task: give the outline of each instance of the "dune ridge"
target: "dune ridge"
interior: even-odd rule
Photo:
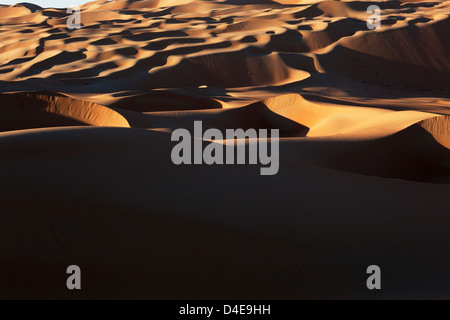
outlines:
[[[0,299],[44,298],[261,299],[344,298],[391,299],[450,298],[449,220],[450,162],[450,1],[443,1],[191,0],[98,0],[81,6],[81,29],[67,29],[68,8],[43,8],[27,3],[0,7],[0,265]],[[202,121],[203,129],[279,129],[280,170],[276,176],[260,177],[258,165],[173,165],[171,133],[181,127],[193,132],[194,121]],[[65,267],[76,262],[83,269],[83,291],[70,293],[65,286]],[[370,291],[365,288],[366,267],[374,263],[382,266],[383,291]],[[381,8],[381,30],[367,29],[367,6],[375,4]]]

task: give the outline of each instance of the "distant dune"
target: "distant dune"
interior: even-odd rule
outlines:
[[[230,0],[99,0],[81,6],[81,29],[68,30],[66,9],[46,9],[27,3],[0,7],[0,293],[0,298],[125,298],[184,299],[413,298],[450,298],[450,1],[404,1]],[[260,176],[258,165],[207,165],[175,166],[171,160],[171,133],[180,127],[193,131],[194,121],[202,121],[204,128],[231,129],[280,129],[280,170],[276,176]],[[82,267],[82,290],[77,292],[66,289],[66,268],[73,263]],[[367,266],[375,264],[382,268],[382,290],[372,292],[366,288]],[[367,8],[376,3],[381,9],[381,29],[369,30]]]

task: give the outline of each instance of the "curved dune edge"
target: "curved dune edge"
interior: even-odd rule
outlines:
[[[76,120],[88,125],[97,126],[130,127],[128,121],[117,112],[107,107],[94,103],[62,96],[28,93],[18,93],[16,94],[0,94],[0,101],[1,104],[0,113],[3,113],[3,117],[7,117],[11,112],[21,112],[23,119],[27,118],[26,112],[39,113],[44,113],[61,116],[65,118]],[[53,125],[58,126],[62,124],[55,118]],[[17,119],[18,125],[19,127],[21,119]],[[40,127],[38,121],[34,127]]]
[[[139,298],[170,299],[429,298],[450,298],[450,234],[449,230],[450,178],[449,118],[441,115],[450,115],[450,1],[194,0],[101,0],[82,5],[81,30],[68,30],[66,8],[43,9],[26,3],[0,8],[0,91],[18,94],[0,94],[0,261],[0,298]],[[279,129],[279,170],[275,176],[260,176],[261,165],[174,165],[171,156],[175,143],[170,134],[181,127],[194,134],[194,121],[202,121],[203,132],[210,127],[225,133],[227,129]],[[81,265],[83,290],[76,292],[65,289],[67,265]],[[382,267],[382,290],[366,290],[366,270],[371,263]],[[374,4],[381,6],[382,30],[369,30],[366,24],[368,6]],[[190,155],[199,154],[199,149],[193,148]]]
[[[142,94],[133,94],[118,98],[108,106],[128,110],[140,112],[172,111],[187,110],[221,109],[225,108],[226,104],[220,100],[173,93],[167,92],[152,92],[154,93]]]
[[[293,84],[309,78],[311,73],[335,72],[362,81],[383,85],[448,91],[450,67],[446,53],[450,48],[450,43],[446,35],[450,22],[445,1],[426,3],[379,2],[382,12],[382,30],[367,30],[367,7],[373,2],[361,1],[310,1],[284,0],[279,2],[267,0],[246,1],[244,6],[241,0],[181,1],[156,0],[134,1],[105,1],[101,0],[82,5],[82,26],[81,30],[68,30],[66,23],[70,14],[63,9],[44,9],[26,4],[0,8],[0,20],[5,20],[1,27],[0,80],[10,81],[39,78],[49,79],[76,86],[93,84],[114,91],[116,87],[147,90],[157,88],[197,87],[204,85],[232,88],[253,86]],[[302,62],[306,58],[315,59],[316,67],[311,69]]]
[[[448,149],[450,149],[450,116],[440,116],[438,117],[431,118],[421,121],[419,124],[430,133],[431,133],[436,140],[441,144]]]
[[[354,173],[367,176],[380,177],[438,184],[450,184],[450,150],[426,130],[418,122],[388,136],[374,136],[369,139],[350,141],[347,147],[340,150],[336,149],[329,151],[328,156],[317,157],[313,163],[319,164],[323,167],[341,171]]]
[[[262,101],[269,109],[278,114],[309,128],[308,137],[320,137],[327,136],[342,135],[365,138],[370,137],[378,137],[387,136],[404,129],[416,123],[437,116],[433,114],[415,111],[393,111],[379,108],[357,107],[312,102],[308,101],[298,94],[289,94],[266,99]]]
[[[420,16],[416,20],[397,22],[390,28],[385,27],[375,32],[358,31],[350,37],[343,37],[334,42],[322,46],[318,45],[322,49],[315,51],[320,71],[325,72],[335,72],[371,83],[421,89],[429,89],[444,90],[450,87],[450,62],[448,58],[448,52],[450,48],[450,39],[445,35],[450,26],[450,17],[447,11],[441,8],[441,13],[434,14],[433,20]],[[419,25],[420,21],[424,21]]]

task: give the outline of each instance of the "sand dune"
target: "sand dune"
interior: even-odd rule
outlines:
[[[450,135],[450,118],[447,116],[439,116],[441,117],[430,118],[421,122],[420,121],[420,125],[425,128],[428,132],[432,134],[434,138],[446,148],[450,149],[450,139],[449,141]]]
[[[450,298],[449,254],[450,128],[450,1],[399,1],[375,2],[381,9],[381,30],[367,29],[369,1],[265,0],[98,0],[81,6],[81,29],[68,30],[66,8],[42,8],[28,3],[0,7],[0,264],[0,298],[176,298],[183,299],[410,298]],[[204,129],[280,129],[280,171],[276,176],[262,177],[256,165],[211,165],[175,166],[171,160],[171,132],[182,127],[193,131],[194,121],[202,121]],[[73,293],[65,288],[65,270],[69,264],[79,264],[83,271],[83,291]],[[375,263],[383,269],[383,291],[366,290],[366,268]]]
[[[65,121],[67,125],[79,125],[83,124],[87,125],[100,126],[130,127],[128,123],[118,112],[97,104],[81,100],[77,100],[59,95],[33,94],[0,94],[2,120],[3,126],[19,126],[14,129],[24,129],[44,127],[54,127],[63,126]],[[9,131],[5,128],[0,128],[1,131]],[[27,127],[26,123],[32,127]]]

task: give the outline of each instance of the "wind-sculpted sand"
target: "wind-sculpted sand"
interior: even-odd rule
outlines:
[[[151,298],[208,299],[387,298],[450,298],[450,2],[269,0],[232,0],[222,1],[162,0],[128,1],[95,1],[81,6],[81,29],[69,30],[67,9],[45,9],[26,3],[0,8],[0,298]],[[280,129],[279,172],[272,176],[259,176],[259,165],[173,165],[171,133],[180,127],[193,131],[194,121],[202,121],[204,128],[231,129]],[[74,263],[82,269],[82,291],[68,291],[66,268]],[[382,290],[368,291],[366,268],[374,264],[382,269]],[[367,8],[374,3],[381,8],[381,29],[369,30]]]

